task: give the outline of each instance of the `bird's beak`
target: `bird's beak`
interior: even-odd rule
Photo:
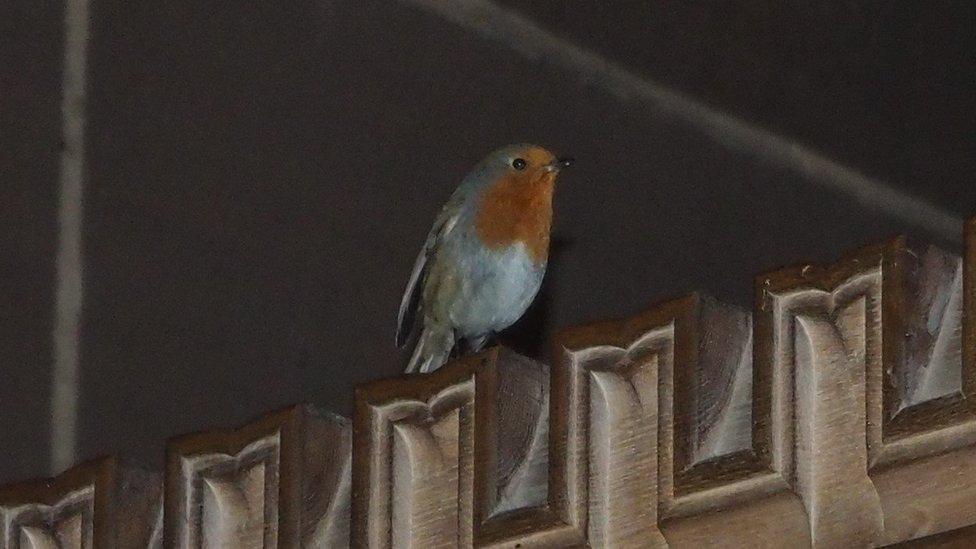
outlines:
[[[558,172],[561,170],[570,166],[574,163],[574,158],[564,157],[555,160],[545,166],[546,170],[550,172]]]

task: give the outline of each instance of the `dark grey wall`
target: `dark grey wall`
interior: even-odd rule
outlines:
[[[752,152],[737,151],[686,123],[633,101],[623,101],[542,60],[533,61],[417,8],[383,0],[206,5],[198,2],[138,3],[98,0],[92,3],[87,181],[84,232],[85,265],[80,441],[82,458],[111,451],[158,463],[166,436],[219,425],[233,425],[273,408],[305,400],[349,414],[353,384],[400,372],[405,357],[393,347],[394,318],[402,287],[431,219],[469,167],[491,149],[512,141],[534,141],[579,158],[578,166],[561,180],[556,200],[556,247],[542,297],[528,320],[504,339],[531,353],[553,328],[632,313],[654,301],[701,288],[742,305],[751,301],[751,279],[756,272],[799,260],[826,260],[852,247],[907,230],[898,221],[811,184],[801,172]],[[49,266],[51,245],[27,241],[25,258]],[[16,469],[24,450],[0,453],[0,477]],[[50,216],[49,204],[37,199],[30,206]],[[43,402],[44,385],[28,388]]]
[[[973,87],[976,80],[976,2],[941,0],[927,2],[751,1],[676,2],[656,1],[607,2],[600,1],[496,0],[518,10],[544,26],[660,82],[788,136],[794,137],[849,165],[964,214],[971,213],[976,201],[976,185],[972,185],[976,164],[976,104]]]
[[[48,444],[47,426],[50,367],[53,360],[51,346],[55,296],[55,259],[57,243],[58,176],[61,132],[60,99],[62,49],[61,38],[61,8],[57,3],[3,2],[0,6],[0,421],[0,480],[29,476],[45,469]]]

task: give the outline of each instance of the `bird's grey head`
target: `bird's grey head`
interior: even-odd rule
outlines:
[[[479,164],[477,169],[490,179],[509,177],[534,179],[543,174],[557,173],[562,169],[572,164],[573,160],[569,158],[558,158],[550,151],[540,146],[529,144],[514,144],[503,147],[492,152]]]

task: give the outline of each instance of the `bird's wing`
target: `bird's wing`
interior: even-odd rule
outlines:
[[[436,252],[438,242],[453,229],[460,213],[459,203],[460,197],[455,195],[442,210],[435,221],[416,260],[399,308],[397,320],[396,345],[401,348],[405,343],[413,326],[423,290],[423,282],[426,276],[428,263]]]

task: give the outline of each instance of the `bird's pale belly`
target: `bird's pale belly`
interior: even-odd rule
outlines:
[[[451,287],[452,298],[444,301],[447,306],[445,313],[457,336],[461,338],[474,338],[504,329],[519,319],[531,303],[539,289],[545,270],[545,265],[536,265],[523,244],[517,243],[501,250],[480,250],[473,254],[464,254],[465,259],[456,263],[458,277],[446,285]]]

